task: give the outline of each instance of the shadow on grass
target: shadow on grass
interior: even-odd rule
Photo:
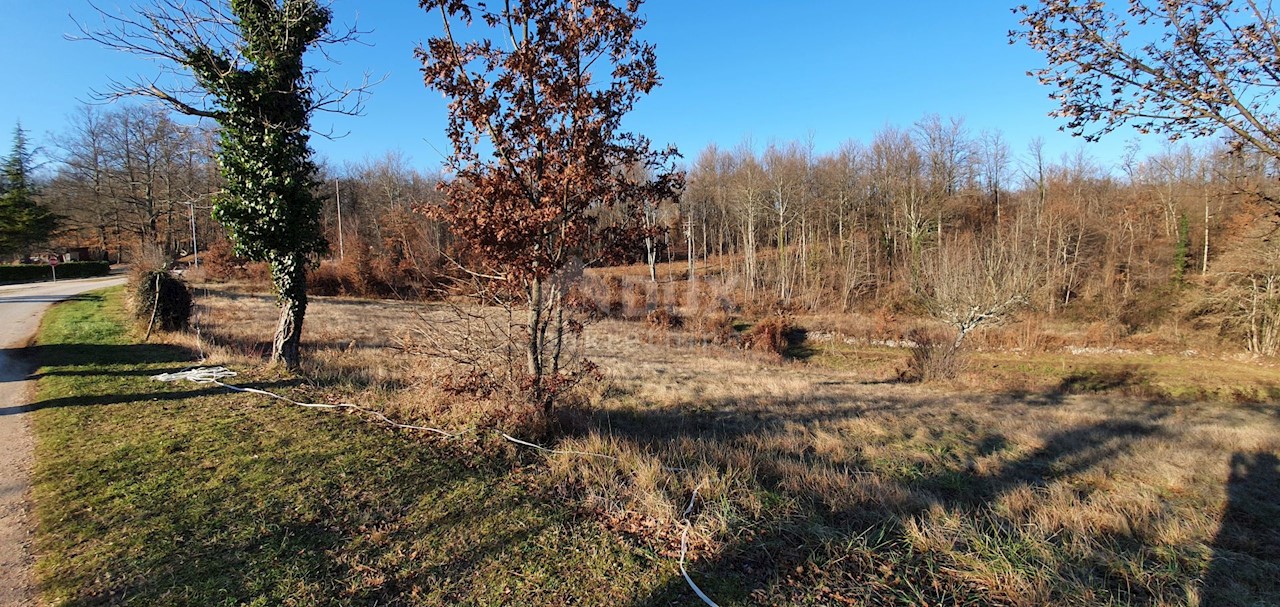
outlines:
[[[130,392],[102,395],[81,395],[46,399],[22,406],[0,407],[0,416],[51,409],[101,406],[131,403],[149,403],[182,400],[214,395],[227,395],[233,392],[225,388],[213,386],[213,387],[189,390],[174,390],[147,392]],[[300,380],[283,380],[268,382],[252,382],[237,384],[241,387],[268,390],[297,386],[304,382]],[[169,372],[164,370],[155,370],[144,373],[148,375]]]
[[[1087,393],[1120,392],[1130,394],[1136,391],[1135,396],[1159,396],[1150,392],[1155,373],[1143,366],[1135,364],[1125,364],[1119,366],[1099,368],[1074,372],[1062,379],[1055,392],[1059,394],[1080,394]]]
[[[808,333],[806,329],[799,327],[792,327],[785,335],[787,346],[782,353],[782,359],[802,361],[808,360],[819,353],[819,349],[808,339]]]
[[[192,353],[188,349],[172,345],[150,344],[107,345],[103,344],[54,344],[33,346],[19,350],[0,350],[0,357],[12,354],[16,360],[30,368],[40,368],[40,372],[28,375],[20,374],[11,380],[69,377],[88,379],[98,378],[147,377],[162,373],[181,371],[192,366]],[[174,401],[229,392],[224,388],[212,386],[205,388],[185,390],[175,389],[160,389],[144,392],[133,391],[109,394],[82,394],[44,399],[27,405],[0,407],[0,416],[47,409],[109,405],[138,402]],[[242,386],[263,389],[289,387],[301,384],[301,379],[268,382],[246,383]],[[163,384],[149,384],[160,388]]]
[[[690,564],[690,573],[713,598],[726,603],[904,605],[910,604],[999,605],[1015,602],[957,570],[945,556],[913,548],[906,523],[939,507],[993,527],[994,542],[1018,522],[998,513],[996,505],[1003,496],[1022,487],[1038,492],[1055,480],[1092,470],[1130,452],[1133,441],[1161,434],[1159,423],[1166,414],[1160,407],[1150,408],[1137,420],[1099,422],[1052,432],[1036,450],[1014,456],[990,473],[979,473],[962,460],[1009,450],[1008,438],[990,433],[965,438],[966,444],[951,445],[957,437],[937,435],[921,449],[937,449],[934,461],[887,471],[876,461],[836,461],[810,448],[795,450],[761,447],[770,433],[786,433],[785,428],[857,418],[875,411],[909,418],[927,409],[944,410],[946,398],[884,399],[868,404],[849,403],[847,398],[818,396],[802,398],[804,408],[797,411],[797,402],[699,402],[700,413],[682,409],[614,411],[596,421],[616,439],[633,442],[642,452],[656,453],[673,444],[686,445],[692,456],[722,470],[742,465],[739,449],[766,449],[756,455],[751,474],[765,496],[795,500],[799,513],[727,532],[728,544],[711,556]],[[1092,593],[1130,604],[1153,604],[1165,598],[1150,595],[1122,573],[1086,563],[1064,562],[1047,564]],[[866,474],[880,488],[850,504],[832,506],[831,496],[795,479],[796,471],[819,466],[851,478]],[[655,591],[630,603],[636,607],[695,604],[684,580],[677,576]],[[1108,538],[1112,549],[1139,563],[1150,547],[1133,538]],[[1016,544],[999,548],[1017,552]]]
[[[0,349],[0,355],[24,363],[30,368],[45,367],[45,371],[28,378],[33,379],[54,376],[127,375],[153,374],[157,372],[146,369],[111,369],[115,366],[148,365],[170,363],[187,363],[193,359],[193,354],[189,349],[173,345],[151,344],[116,345],[112,344],[52,344],[31,346],[24,348]]]
[[[263,434],[249,432],[197,454],[174,453],[174,471],[154,471],[155,478],[129,498],[130,508],[116,514],[121,525],[131,525],[142,538],[116,534],[96,539],[111,542],[105,549],[113,556],[110,583],[93,578],[103,572],[74,568],[77,577],[56,579],[57,585],[84,590],[67,604],[280,605],[497,604],[502,582],[487,577],[514,551],[530,551],[547,541],[548,528],[563,526],[560,516],[506,489],[505,470],[491,465],[467,466],[462,458],[442,457],[438,446],[372,435],[357,428],[357,437],[340,429],[334,435],[305,422],[301,423],[324,439],[304,446],[296,435],[289,453],[260,458],[252,454],[270,451]],[[95,462],[106,483],[117,483],[138,465],[136,461],[117,470],[109,463]],[[473,488],[475,501],[450,499]],[[217,467],[207,471],[197,462],[215,462]],[[133,511],[145,513],[147,521],[133,520]],[[282,431],[268,428],[266,436]]]
[[[82,294],[69,296],[61,295],[0,295],[0,305],[11,303],[55,303],[67,301],[102,301],[102,296],[94,294]]]
[[[1227,481],[1227,505],[1221,520],[1218,534],[1212,545],[1213,557],[1203,583],[1202,604],[1216,606],[1280,605],[1280,460],[1273,453],[1234,453],[1230,463],[1230,475]]]
[[[549,552],[568,527],[568,510],[534,500],[511,478],[510,461],[483,459],[456,447],[375,426],[347,415],[286,406],[258,395],[232,393],[221,387],[161,384],[145,376],[189,367],[192,353],[176,346],[72,344],[39,346],[24,352],[26,364],[40,365],[46,399],[35,404],[42,452],[33,478],[41,522],[42,593],[65,605],[353,605],[495,603],[537,592],[533,583],[514,582],[509,598],[500,595],[506,581],[498,579],[509,552]],[[85,324],[85,334],[64,336],[71,342],[101,339],[109,323]],[[272,388],[302,381],[235,382],[242,387]],[[528,562],[535,569],[554,555]]]

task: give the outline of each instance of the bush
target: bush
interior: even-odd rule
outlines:
[[[204,271],[206,279],[216,282],[223,282],[244,279],[247,275],[246,266],[249,261],[235,255],[231,245],[225,241],[218,241],[200,254],[201,267]]]
[[[792,345],[792,335],[798,333],[799,329],[791,323],[789,317],[781,314],[775,314],[765,318],[753,326],[743,337],[743,344],[747,349],[779,355],[784,354]]]
[[[186,283],[165,271],[152,271],[133,276],[133,307],[134,315],[143,322],[149,323],[154,313],[156,325],[163,330],[172,331],[182,330],[188,327],[193,305],[192,297]],[[157,298],[157,284],[159,288],[159,295]]]
[[[389,248],[377,254],[357,239],[350,246],[346,257],[338,260],[325,260],[310,268],[308,274],[308,293],[312,295],[372,298],[406,298],[413,297],[421,299],[440,295],[443,285],[449,282],[450,276],[442,266],[439,259],[429,259],[420,267],[415,261],[402,257]]]
[[[666,331],[678,329],[684,325],[684,318],[677,312],[672,309],[665,307],[654,309],[646,317],[646,323],[650,329]]]
[[[595,299],[583,283],[575,283],[570,286],[564,297],[563,304],[566,310],[586,321],[595,321],[600,319],[604,312],[597,304]]]
[[[53,272],[47,264],[38,263],[36,264],[8,265],[0,265],[0,283],[14,283],[35,282],[53,279]],[[64,279],[84,278],[106,276],[110,270],[110,264],[105,261],[90,261],[88,262],[71,262],[59,264],[56,269],[57,278]]]
[[[732,343],[739,337],[734,327],[733,316],[722,310],[709,311],[694,316],[688,324],[692,333],[714,344],[724,346]]]
[[[955,343],[954,337],[942,331],[916,328],[910,331],[907,337],[913,343],[907,369],[900,373],[900,379],[907,381],[916,381],[925,382],[956,378],[963,367],[963,352]]]

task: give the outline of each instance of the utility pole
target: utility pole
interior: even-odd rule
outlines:
[[[191,230],[193,258],[193,265],[199,268],[197,226],[194,211],[197,207],[205,210],[214,208],[211,206],[202,206],[198,207],[195,200],[190,201],[180,202],[180,204],[186,204],[189,208],[189,218]]]
[[[196,224],[194,213],[195,206],[194,202],[188,202],[190,214],[190,224],[192,236],[193,254],[193,266],[199,268],[198,250]]]

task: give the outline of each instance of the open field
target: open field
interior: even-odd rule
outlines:
[[[1268,393],[1280,380],[1273,367],[1215,359],[1143,354],[980,353],[969,374],[949,386],[896,384],[903,349],[817,341],[798,362],[713,346],[678,331],[658,334],[638,323],[608,320],[588,327],[584,352],[601,365],[606,379],[586,386],[579,404],[564,411],[558,448],[611,455],[617,460],[516,451],[488,432],[509,422],[501,405],[442,396],[431,385],[437,366],[397,348],[398,338],[449,313],[442,305],[321,299],[312,304],[305,335],[311,382],[251,374],[237,379],[315,401],[345,400],[379,407],[394,417],[465,432],[457,441],[392,431],[354,417],[288,408],[257,397],[150,383],[146,374],[183,367],[183,350],[161,348],[152,363],[93,371],[74,356],[50,357],[42,394],[41,412],[42,578],[54,603],[238,604],[262,596],[266,603],[383,604],[696,604],[676,566],[688,506],[691,575],[722,605],[1045,605],[1251,605],[1280,603],[1280,412]],[[247,370],[260,361],[274,315],[270,297],[209,291],[201,297],[200,325],[207,362]],[[135,352],[123,334],[112,334],[101,349]]]
[[[1272,366],[1204,357],[1141,354],[979,353],[966,376],[951,386],[924,387],[893,382],[906,356],[902,348],[817,343],[806,362],[783,361],[704,344],[677,332],[656,337],[640,323],[607,320],[588,328],[585,354],[602,365],[608,379],[592,391],[588,408],[575,414],[563,448],[614,455],[620,462],[555,455],[548,463],[551,486],[576,496],[585,510],[634,543],[672,554],[683,508],[698,490],[696,529],[700,576],[738,589],[723,600],[775,604],[901,601],[907,603],[1248,604],[1280,602],[1278,479],[1280,411],[1272,400],[1280,375]],[[362,378],[348,384],[403,418],[435,422],[452,419],[419,383],[429,375],[422,362],[395,350],[387,338],[447,312],[437,306],[326,300],[314,306],[310,327],[316,364],[333,376]],[[245,296],[209,296],[207,326],[231,344],[252,341],[246,330],[270,325],[269,300]],[[684,582],[677,578],[666,591],[679,595]]]

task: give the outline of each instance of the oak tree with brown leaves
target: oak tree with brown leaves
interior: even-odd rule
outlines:
[[[426,85],[449,99],[448,137],[453,151],[446,161],[445,202],[427,211],[447,223],[467,254],[463,264],[527,306],[527,321],[514,329],[524,350],[524,390],[530,401],[548,412],[566,378],[563,373],[564,340],[576,327],[563,305],[576,267],[618,260],[637,251],[644,237],[643,209],[676,194],[684,180],[672,167],[676,149],[654,150],[645,136],[621,130],[621,121],[639,99],[660,84],[654,46],[635,37],[646,21],[638,14],[641,2],[632,0],[620,6],[607,0],[510,0],[495,7],[458,0],[422,0],[419,6],[440,16],[443,32],[418,49]],[[459,39],[462,31],[477,34],[473,39]]]
[[[1124,124],[1173,139],[1211,135],[1225,129],[1237,147],[1248,146],[1280,159],[1280,126],[1273,99],[1280,86],[1280,30],[1269,0],[1134,0],[1106,3],[1096,0],[1045,0],[1015,8],[1025,29],[1010,32],[1011,43],[1021,40],[1045,55],[1049,65],[1030,74],[1055,89],[1051,96],[1061,104],[1055,115],[1068,119],[1065,128],[1092,141]]]

